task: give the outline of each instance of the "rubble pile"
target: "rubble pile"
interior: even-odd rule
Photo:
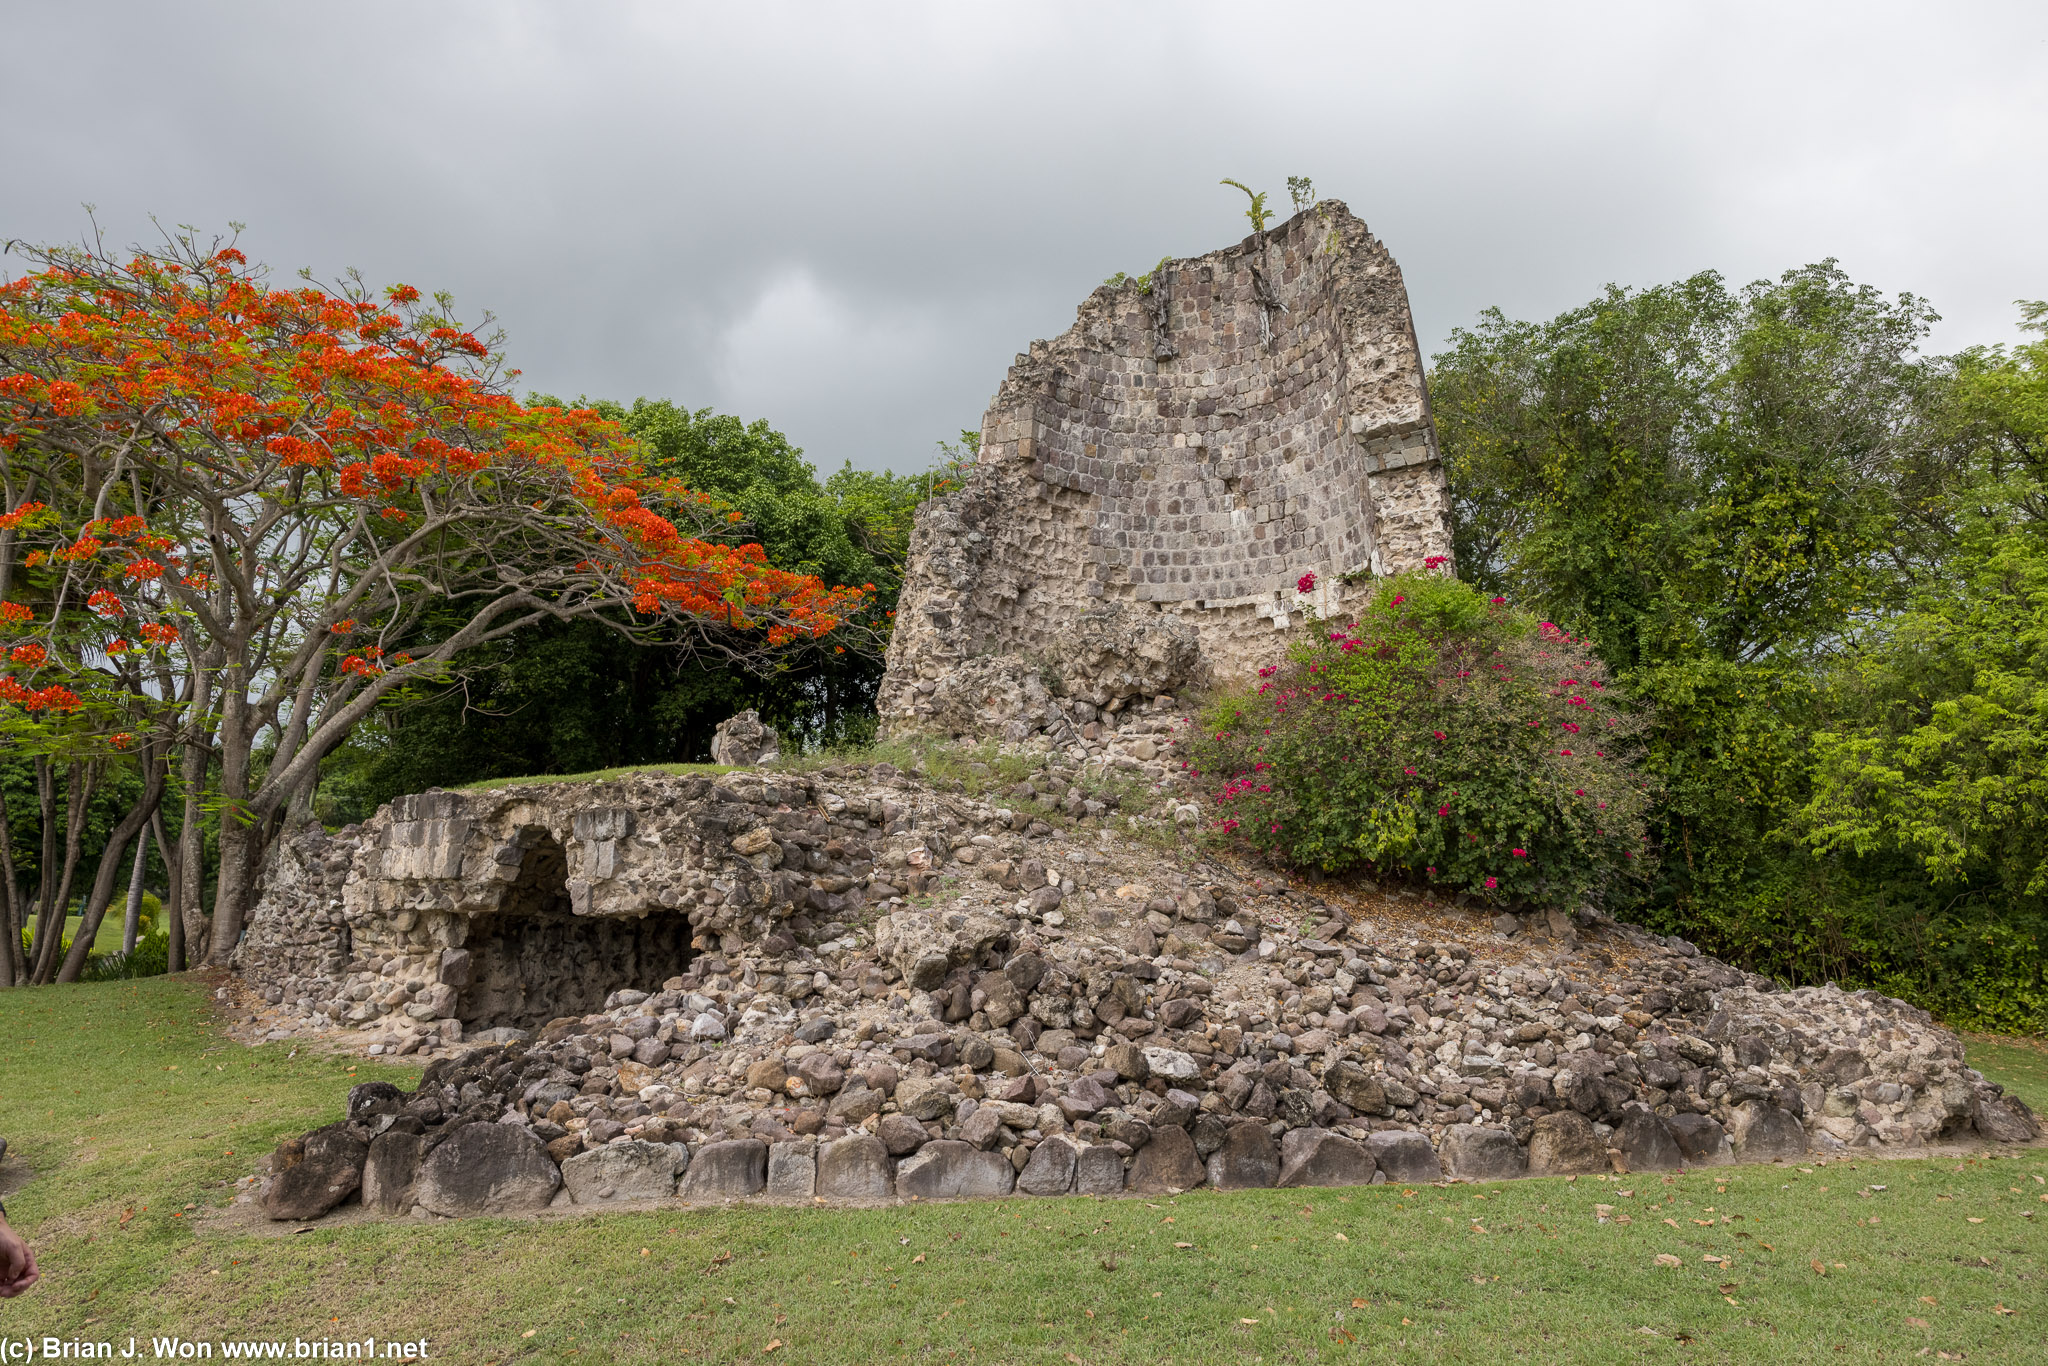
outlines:
[[[806,775],[732,774],[694,805],[679,786],[659,795],[689,827],[698,864],[747,860],[766,877],[820,855],[821,906],[793,895],[759,936],[707,930],[682,973],[609,987],[600,1007],[526,1027],[492,1025],[490,1045],[439,1051],[412,1094],[370,1083],[351,1092],[347,1118],[281,1148],[259,1194],[274,1218],[309,1219],[353,1198],[386,1212],[455,1215],[648,1199],[804,1198],[848,1201],[1502,1178],[1795,1158],[1816,1150],[1908,1149],[1944,1139],[2032,1140],[2038,1133],[2027,1107],[1966,1067],[1959,1039],[1915,1008],[1870,992],[1779,988],[1670,940],[1588,913],[1495,914],[1355,884],[1308,887],[1227,867],[1165,837],[1147,844],[1095,814],[1011,792],[997,800],[945,792],[884,765]],[[548,798],[614,811],[642,802],[608,784]],[[774,809],[734,800],[748,781],[775,791]],[[354,1037],[384,1038],[373,1016]],[[371,838],[354,866],[376,864]],[[513,788],[490,799],[532,802]]]

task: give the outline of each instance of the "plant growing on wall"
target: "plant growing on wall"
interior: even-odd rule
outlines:
[[[1245,193],[1250,201],[1246,216],[1252,223],[1255,232],[1263,233],[1270,219],[1273,215],[1266,207],[1267,194],[1263,191],[1255,192],[1243,183],[1226,177],[1219,184],[1235,187]]]

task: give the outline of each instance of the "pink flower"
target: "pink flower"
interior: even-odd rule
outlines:
[[[1419,771],[1413,767],[1408,767],[1403,770],[1404,775],[1414,775]]]
[[[1431,570],[1438,568],[1448,562],[1449,557],[1445,555],[1433,555],[1425,558],[1425,568]]]
[[[1571,757],[1573,753],[1572,749],[1561,749],[1558,753],[1562,756],[1567,757]]]
[[[1451,808],[1446,804],[1439,807],[1438,817],[1448,817],[1451,812]]]
[[[1297,581],[1296,587],[1298,592],[1305,595],[1313,591],[1317,582],[1316,575],[1312,571],[1303,573]]]
[[[1501,596],[1497,596],[1490,600],[1492,603],[1497,605],[1505,603],[1505,598]]]
[[[1527,857],[1527,851],[1520,848],[1516,848],[1510,851],[1514,857],[1520,858]]]
[[[1485,879],[1484,887],[1489,890],[1497,888],[1497,878],[1490,876]]]
[[[1405,602],[1405,595],[1396,595],[1391,599],[1391,603],[1397,605]]]
[[[1443,740],[1447,739],[1446,733],[1439,731],[1433,731],[1434,738],[1438,740]]]

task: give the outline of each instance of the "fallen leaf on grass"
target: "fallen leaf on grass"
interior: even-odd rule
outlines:
[[[1370,1307],[1370,1301],[1360,1298],[1354,1298],[1351,1302],[1351,1308],[1361,1308]]]
[[[1811,1269],[1817,1274],[1824,1276],[1827,1274],[1827,1268],[1820,1260],[1812,1260],[1810,1263]]]
[[[1936,1298],[1929,1296],[1920,1296],[1920,1301],[1931,1306],[1937,1305]]]
[[[536,1335],[537,1330],[527,1330],[521,1334],[522,1338],[530,1338]]]
[[[912,1264],[921,1264],[925,1262],[925,1255],[919,1252],[912,1260]]]
[[[1334,1241],[1344,1242],[1348,1242],[1348,1236],[1338,1231],[1334,1236]]]
[[[1913,1316],[1908,1316],[1905,1320],[1906,1324],[1912,1327],[1925,1329],[1931,1326],[1926,1319]]]
[[[1192,1248],[1193,1244],[1189,1242],[1181,1241],[1174,1242],[1174,1247],[1178,1249],[1187,1249]]]
[[[1966,1217],[1967,1221],[1973,1224],[1980,1224],[1986,1221],[1980,1217],[1968,1216],[1970,1217]]]
[[[2001,1302],[1994,1306],[1993,1312],[2001,1316],[2013,1316],[2018,1312],[2005,1307]]]
[[[1259,1323],[1259,1320],[1255,1318],[1241,1318],[1239,1320],[1240,1325],[1255,1325]]]
[[[1655,1261],[1657,1265],[1667,1267],[1678,1267],[1682,1265],[1682,1259],[1672,1254],[1665,1253],[1656,1255]]]
[[[771,1353],[780,1349],[785,1344],[779,1339],[771,1339],[763,1348],[764,1354]]]

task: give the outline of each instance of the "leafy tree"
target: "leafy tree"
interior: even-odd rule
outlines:
[[[5,704],[25,714],[107,652],[67,654],[69,622],[94,616],[131,622],[139,638],[179,659],[187,683],[139,743],[148,753],[184,746],[188,793],[215,756],[219,797],[232,814],[221,826],[210,958],[224,962],[237,940],[264,844],[293,802],[305,800],[320,761],[393,692],[442,673],[456,656],[543,620],[599,619],[627,631],[658,621],[697,624],[727,651],[824,638],[861,607],[864,593],[770,566],[758,545],[740,542],[706,496],[643,465],[636,444],[595,412],[516,403],[488,342],[456,323],[446,296],[427,299],[411,287],[273,290],[234,246],[182,238],[120,260],[96,248],[28,249],[40,270],[0,287],[0,447],[8,456],[11,529],[7,591],[43,632]]]

